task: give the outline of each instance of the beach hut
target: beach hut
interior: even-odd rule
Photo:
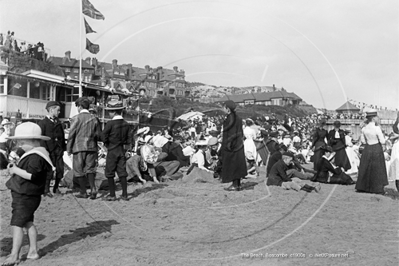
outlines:
[[[360,113],[360,109],[348,101],[347,102],[342,105],[342,106],[337,109],[336,110],[337,113],[350,114]]]

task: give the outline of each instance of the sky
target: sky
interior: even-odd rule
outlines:
[[[145,65],[184,69],[187,81],[220,86],[275,86],[295,93],[308,103],[318,108],[337,109],[348,99],[394,109],[399,108],[399,0],[335,0],[248,0],[244,1],[226,0],[207,1],[175,0],[88,0],[105,16],[105,20],[97,20],[81,15],[81,0],[0,0],[0,31],[5,33],[9,30],[14,31],[17,39],[35,43],[41,41],[53,56],[63,56],[67,50],[76,58],[96,57],[100,61],[110,62],[116,58],[119,64],[131,63],[135,66],[144,68]],[[96,32],[85,36],[92,42],[100,45],[100,52],[94,56],[84,49],[85,43],[83,16]]]

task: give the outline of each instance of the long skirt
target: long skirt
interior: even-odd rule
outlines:
[[[263,164],[266,165],[269,158],[270,154],[268,150],[264,141],[263,140],[259,141],[258,140],[254,140],[255,145],[259,156],[261,157],[262,161]]]
[[[373,145],[365,145],[360,161],[358,176],[355,189],[360,192],[376,193],[380,194],[384,193],[384,186],[388,185],[387,172],[383,150],[381,144],[378,143]]]
[[[351,169],[351,165],[345,149],[346,148],[343,148],[338,150],[337,149],[334,161],[334,163],[336,166],[343,167],[345,171]]]

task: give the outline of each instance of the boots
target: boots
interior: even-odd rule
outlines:
[[[90,199],[96,199],[97,193],[97,189],[95,185],[95,175],[94,173],[91,173],[87,174],[87,176],[89,181],[90,189],[91,187]]]
[[[54,193],[60,194],[60,192],[58,188],[61,180],[62,179],[56,178],[55,181],[53,188],[53,193],[56,194]]]
[[[75,197],[80,198],[87,198],[88,196],[86,192],[86,177],[84,176],[80,176],[82,177],[76,177],[79,183],[80,191],[80,193]]]
[[[395,182],[398,193],[399,191],[399,180],[396,180]]]
[[[106,178],[108,179],[108,183],[110,194],[106,197],[103,199],[106,201],[114,201],[116,200],[115,189],[115,184],[114,177],[110,177],[112,178]]]
[[[125,177],[120,177],[120,181],[122,186],[122,194],[120,199],[125,200],[123,201],[128,201],[127,188],[127,178]]]
[[[303,190],[309,193],[313,191],[314,189],[315,191],[315,188],[309,185],[306,184],[300,189]]]

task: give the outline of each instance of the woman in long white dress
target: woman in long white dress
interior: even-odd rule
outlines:
[[[344,173],[349,174],[354,174],[358,172],[358,168],[359,166],[360,160],[357,154],[354,149],[352,141],[352,136],[351,138],[352,132],[351,134],[351,129],[347,128],[346,130],[345,128],[345,141],[347,146],[346,146],[345,150],[347,154],[348,158],[350,162],[351,168]]]

